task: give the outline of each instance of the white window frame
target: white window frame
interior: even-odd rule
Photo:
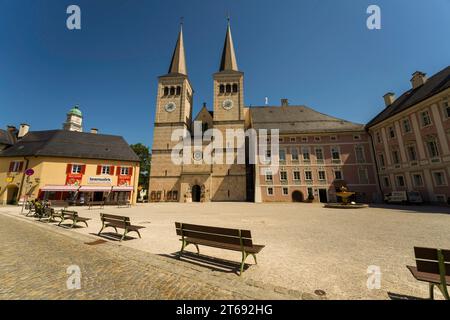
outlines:
[[[315,147],[314,149],[317,162],[318,161],[324,161],[325,159],[324,155],[324,151],[322,147]],[[318,158],[317,153],[317,152],[319,149],[322,157],[320,158]]]
[[[390,139],[394,139],[396,138],[396,134],[394,126],[389,126],[387,132],[388,130],[388,138]],[[393,135],[390,134],[393,133]]]
[[[437,138],[435,137],[431,138],[433,139],[427,139],[426,142],[426,146],[427,152],[430,158],[435,159],[433,158],[438,158],[440,156],[440,152]],[[431,154],[429,144],[431,142],[433,142],[435,146],[435,149],[437,153],[438,154],[434,155]]]
[[[301,171],[299,170],[293,170],[293,175],[292,173],[293,179],[293,181],[301,181]],[[298,180],[295,176],[295,173],[298,173]]]
[[[365,153],[365,149],[363,145],[355,145],[354,149],[356,162],[359,163],[365,163],[366,161]],[[359,149],[359,147],[362,151],[362,159],[358,159],[358,154],[357,149]],[[362,161],[359,161],[360,160]]]
[[[400,153],[398,149],[392,149],[391,152],[392,163],[395,165],[401,164],[401,160]],[[398,159],[397,163],[396,160],[394,156],[394,152],[397,156],[397,161]]]
[[[305,170],[304,174],[305,178],[305,181],[312,181],[313,179],[312,171],[310,170]],[[309,173],[311,177],[309,180],[307,177],[307,173]]]
[[[311,161],[311,157],[310,148],[308,147],[302,147],[302,157],[303,161],[309,161],[307,162]],[[305,159],[304,155],[306,154],[304,153],[308,154],[308,159]]]
[[[267,187],[266,192],[268,196],[274,196],[275,192],[275,189],[272,187]],[[269,190],[272,190],[272,193],[269,192]]]
[[[407,144],[405,149],[406,149],[407,156],[409,161],[411,162],[414,161],[418,161],[417,149],[415,145],[416,144],[409,143],[411,144]],[[415,159],[411,159],[411,155],[410,150],[411,146],[414,150]]]
[[[386,158],[383,152],[379,152],[377,155],[377,160],[380,167],[385,167],[386,165]],[[380,158],[381,156],[382,160],[381,162]]]
[[[433,182],[435,187],[444,187],[448,186],[448,183],[446,175],[445,170],[433,170],[432,172]],[[439,185],[437,183],[435,175],[437,173],[441,173],[443,178],[443,184]]]
[[[446,100],[445,99],[442,103],[443,119],[446,120],[450,119],[450,101]]]
[[[330,136],[330,141],[337,141],[338,139],[338,138],[335,134],[334,136]]]
[[[296,138],[294,137],[290,137],[290,142],[296,142]]]
[[[120,174],[121,176],[128,175],[129,175],[130,169],[130,167],[120,167]]]
[[[111,166],[107,165],[102,165],[101,170],[101,174],[104,175],[111,175],[111,171],[110,171]]]
[[[424,181],[423,174],[419,172],[413,172],[411,175],[412,180],[414,188],[415,187],[423,187],[424,185]],[[420,185],[416,184],[415,176],[420,176],[421,183]]]
[[[19,172],[19,169],[22,162],[23,164],[23,161],[12,161],[13,165],[12,167],[12,171],[11,172],[15,173]]]
[[[72,164],[71,169],[71,173],[74,174],[80,174],[82,171],[82,166],[84,165],[78,164]],[[75,168],[77,168],[80,170],[75,170]]]
[[[433,124],[430,112],[428,109],[426,109],[419,112],[420,123],[422,128],[430,126]],[[426,114],[427,114],[427,116],[429,123],[427,124],[424,123],[424,119],[423,115]]]
[[[334,179],[337,180],[344,180],[344,176],[343,171],[342,169],[334,169],[333,171]],[[336,172],[340,172],[341,176],[342,177],[338,179],[336,176]]]
[[[353,140],[357,140],[357,141],[361,140],[361,135],[357,134],[358,135],[353,135]]]
[[[326,171],[324,170],[318,170],[317,173],[319,182],[320,181],[326,181],[327,179]],[[321,179],[321,173],[323,173],[323,179]]]
[[[265,174],[265,181],[268,182],[273,182],[273,173],[270,171],[266,171]]]
[[[298,149],[297,147],[293,147],[292,149],[291,147],[291,160],[294,161],[299,161],[299,154]],[[294,158],[294,154],[296,154],[296,158]],[[295,152],[292,151],[296,150],[295,151]]]
[[[280,148],[279,151],[279,161],[281,161],[285,162],[286,160],[286,149],[282,148]],[[282,159],[281,154],[284,153],[284,157]]]
[[[403,134],[407,134],[412,132],[411,122],[409,118],[404,118],[401,123],[402,125],[402,130]],[[409,129],[407,132],[405,125],[406,121],[408,123],[408,127]]]
[[[283,181],[288,181],[288,174],[286,170],[280,170],[280,175],[279,173],[280,181],[285,182]],[[285,180],[282,176],[283,173],[285,176]]]
[[[334,161],[341,161],[341,156],[340,147],[338,146],[333,146],[331,147],[330,148],[331,156],[331,160]],[[335,159],[333,154],[334,154],[333,150],[336,150],[338,154],[338,158],[336,159]]]
[[[289,194],[289,188],[287,187],[283,187],[282,190],[282,195],[284,196],[288,196]]]
[[[398,174],[400,175],[395,175],[395,180],[396,186],[402,188],[406,187],[406,183],[405,176],[402,174]],[[399,179],[397,178],[401,177],[403,181],[403,185],[400,185],[399,183]]]

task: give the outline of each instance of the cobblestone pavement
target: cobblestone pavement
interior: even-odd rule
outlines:
[[[315,299],[312,295],[253,281],[231,274],[218,276],[213,272],[207,274],[190,264],[170,258],[155,255],[106,241],[95,245],[90,244],[97,238],[28,219],[0,214],[0,299],[303,299]],[[66,273],[70,265],[78,265],[81,270],[81,290],[68,290],[66,283],[70,275]]]

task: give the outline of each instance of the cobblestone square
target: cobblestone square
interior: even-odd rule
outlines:
[[[413,246],[450,248],[450,220],[449,209],[445,207],[409,206],[372,207],[356,210],[326,209],[316,204],[266,204],[232,203],[177,204],[161,203],[157,204],[140,204],[131,208],[106,207],[102,209],[73,208],[82,216],[92,218],[88,228],[67,229],[20,215],[20,207],[0,207],[0,242],[2,246],[0,268],[0,298],[41,298],[50,292],[51,298],[140,298],[195,298],[243,298],[308,299],[319,298],[314,291],[325,290],[327,299],[388,299],[388,292],[426,298],[429,286],[414,280],[404,265],[414,264]],[[173,256],[181,247],[175,232],[174,222],[190,223],[252,230],[254,243],[267,245],[258,256],[258,266],[249,258],[249,267],[241,278],[236,275],[232,263],[240,262],[240,253],[200,246],[201,256],[188,255],[180,261]],[[101,227],[99,212],[130,216],[132,223],[145,226],[140,239],[131,234],[127,240],[120,242],[95,235]],[[78,292],[70,292],[65,289],[66,267],[72,264],[80,264],[87,288]],[[379,266],[381,271],[381,289],[367,289],[368,266]],[[85,244],[99,239],[107,240],[94,246]],[[225,266],[216,266],[217,259],[225,260]],[[188,251],[195,252],[195,247],[188,247]],[[439,292],[436,298],[442,298]]]

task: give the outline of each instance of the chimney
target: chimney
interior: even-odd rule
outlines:
[[[24,136],[28,134],[30,127],[29,125],[24,123],[25,124],[21,124],[19,130],[17,137],[19,138],[23,138]]]
[[[419,71],[415,71],[417,72],[414,72],[411,79],[412,87],[414,89],[418,88],[419,87],[424,84],[427,80],[426,74],[422,72]]]
[[[94,134],[98,134],[98,129],[94,128],[93,127],[90,131],[90,133]]]
[[[16,127],[12,125],[8,125],[7,127],[7,131],[11,133],[13,133],[17,131]]]
[[[383,97],[385,102],[385,106],[387,107],[391,105],[395,100],[395,94],[391,92],[386,93]]]
[[[282,107],[286,107],[290,104],[289,103],[288,99],[284,98],[282,99],[281,100],[281,105]]]

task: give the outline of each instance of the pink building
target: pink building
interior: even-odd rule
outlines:
[[[411,88],[396,99],[393,93],[387,93],[384,97],[386,108],[366,125],[372,140],[377,165],[377,169],[382,193],[387,194],[393,191],[416,191],[420,192],[424,200],[429,202],[450,203],[450,65],[428,79],[423,72],[414,72],[411,81]]]
[[[335,118],[318,112],[305,106],[291,106],[283,99],[282,106],[272,107],[254,107],[250,109],[251,115],[251,127],[255,129],[280,129],[279,167],[277,172],[264,165],[256,165],[255,176],[255,202],[300,202],[309,200],[324,202],[333,202],[340,201],[336,195],[337,191],[343,186],[356,193],[354,200],[360,202],[371,202],[380,198],[369,136],[363,125]]]

